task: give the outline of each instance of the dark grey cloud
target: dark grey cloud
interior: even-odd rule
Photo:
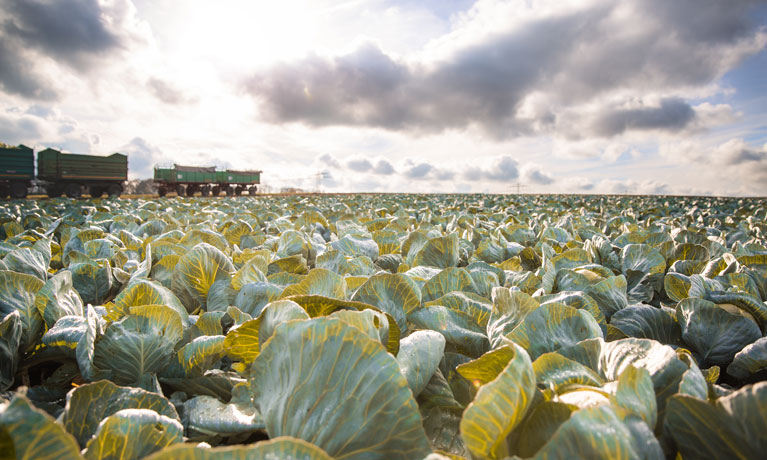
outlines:
[[[480,181],[484,180],[500,182],[506,182],[516,180],[519,176],[518,162],[511,156],[505,155],[495,159],[488,167],[470,166],[463,171],[462,175],[464,179],[471,181]]]
[[[390,175],[395,173],[394,167],[386,160],[381,159],[377,161],[374,167],[373,172],[380,175]]]
[[[409,166],[403,171],[403,175],[408,178],[413,179],[421,179],[426,177],[435,167],[428,163],[422,162],[417,164],[413,164]]]
[[[129,0],[116,0],[106,3],[95,0],[0,0],[0,87],[4,92],[36,100],[54,100],[59,98],[64,90],[56,85],[57,77],[63,72],[73,72],[80,75],[89,74],[114,62],[120,54],[130,49],[139,38],[139,32],[133,29],[131,20],[135,10]]]
[[[147,85],[153,95],[166,104],[175,105],[181,105],[194,102],[194,98],[188,96],[182,91],[169,82],[158,78],[152,78],[148,80]]]
[[[0,34],[0,88],[7,93],[22,96],[29,99],[42,100],[55,100],[59,95],[52,87],[50,81],[40,75],[28,60],[23,52],[13,40]]]
[[[683,129],[695,119],[695,112],[691,106],[683,100],[678,98],[666,98],[661,101],[659,107],[645,107],[630,109],[619,109],[603,111],[594,122],[593,129],[597,135],[609,137],[621,134],[629,130],[650,130],[654,129],[672,131],[677,131]]]
[[[334,168],[340,168],[340,164],[334,156],[330,154],[326,153],[318,157],[316,161],[323,165]]]
[[[728,164],[733,165],[739,165],[747,163],[763,162],[767,165],[767,154],[764,150],[760,151],[752,148],[745,147],[727,153],[722,159]]]
[[[92,60],[95,56],[103,55],[122,46],[121,38],[109,26],[102,13],[102,7],[97,0],[4,0],[6,14],[10,16],[2,25],[4,35],[19,39],[25,46],[35,48],[60,62],[64,62],[75,68],[95,64]]]
[[[433,132],[477,126],[493,137],[504,138],[567,127],[557,123],[559,114],[619,92],[633,99],[651,93],[668,95],[661,108],[612,112],[601,115],[592,135],[615,135],[626,131],[661,128],[671,130],[684,129],[694,116],[694,109],[674,95],[683,89],[712,83],[754,51],[754,40],[760,32],[750,13],[757,1],[703,2],[692,0],[626,0],[618,3],[606,0],[546,17],[455,46],[452,51],[429,63],[408,63],[391,57],[375,46],[367,43],[350,54],[329,58],[314,55],[251,75],[244,88],[258,102],[263,118],[274,123],[298,122],[313,126],[344,125],[377,127],[414,132]],[[517,115],[530,95],[543,95],[544,106],[531,118]],[[476,8],[498,8],[498,15],[511,15],[510,8],[489,1]],[[478,174],[470,170],[465,173],[470,177]],[[476,11],[478,15],[496,13]]]
[[[524,169],[523,177],[525,181],[530,182],[541,185],[547,185],[552,184],[555,180],[553,176],[550,173],[546,172],[537,166],[529,166]]]
[[[370,161],[364,158],[354,158],[346,162],[347,168],[357,172],[367,172],[374,168]]]

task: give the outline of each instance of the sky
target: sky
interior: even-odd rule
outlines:
[[[129,155],[130,178],[149,178],[155,165],[177,164],[263,170],[262,181],[272,190],[293,187],[330,192],[602,193],[767,196],[767,1],[763,0],[349,0],[277,1],[231,0],[0,0],[0,142],[102,155],[121,152]]]

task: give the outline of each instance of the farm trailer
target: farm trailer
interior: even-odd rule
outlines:
[[[173,165],[173,167],[154,167],[154,181],[158,188],[158,193],[161,197],[172,191],[176,192],[178,196],[192,196],[199,191],[202,196],[218,196],[222,191],[228,196],[239,196],[246,191],[251,195],[255,195],[257,191],[257,186],[260,182],[260,171],[237,171],[233,170],[217,171],[215,167],[204,167]]]
[[[34,179],[34,154],[33,149],[22,145],[16,147],[0,144],[0,198],[25,198]]]
[[[107,156],[103,156],[63,153],[57,150],[49,148],[39,152],[37,160],[38,168],[37,179],[42,182],[49,197],[59,197],[63,194],[71,198],[79,198],[85,189],[93,198],[102,197],[105,193],[111,196],[119,196],[123,191],[123,184],[127,179],[128,168],[126,155],[118,153]]]

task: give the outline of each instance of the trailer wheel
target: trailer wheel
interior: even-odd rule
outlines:
[[[192,186],[188,186],[186,190],[186,195],[189,197],[193,197],[197,190],[197,188]]]
[[[185,194],[186,189],[184,185],[177,185],[176,190],[178,197],[182,197],[186,195]]]
[[[222,189],[218,186],[213,186],[211,190],[211,195],[213,196],[217,196],[220,194],[221,190]]]
[[[75,199],[80,198],[82,194],[81,186],[78,184],[72,183],[67,185],[64,191],[67,197]]]
[[[110,197],[118,198],[123,192],[123,189],[121,185],[117,184],[112,184],[107,188],[107,192]]]
[[[10,188],[6,185],[0,185],[0,198],[8,198],[10,194]]]
[[[102,197],[105,191],[104,191],[103,187],[93,186],[89,188],[89,194],[90,194],[92,198],[98,198]]]
[[[200,192],[202,197],[206,197],[210,195],[210,186],[206,185],[200,188]]]
[[[167,189],[163,188],[165,187],[161,187],[158,189],[158,193],[159,197],[164,197],[167,193]]]
[[[243,191],[243,187],[241,186],[237,186],[234,191],[234,192],[236,196],[241,196]]]
[[[225,195],[230,197],[234,195],[234,188],[230,186],[229,186],[225,189],[226,193],[227,194]]]
[[[57,198],[62,196],[63,191],[61,188],[54,185],[53,185],[46,187],[46,192],[48,197],[51,198]]]
[[[254,196],[257,194],[257,187],[255,186],[253,186],[248,189],[249,195]]]
[[[26,198],[27,194],[27,188],[26,184],[19,182],[15,182],[10,185],[10,196],[17,199]]]

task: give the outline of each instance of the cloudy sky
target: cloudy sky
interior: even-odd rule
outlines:
[[[276,190],[282,186],[317,187],[327,191],[443,192],[493,192],[558,193],[613,193],[767,195],[767,0],[366,0],[261,1],[243,0],[0,0],[0,141],[92,154],[128,153],[132,177],[149,178],[156,163],[174,163],[264,170],[263,181]]]

